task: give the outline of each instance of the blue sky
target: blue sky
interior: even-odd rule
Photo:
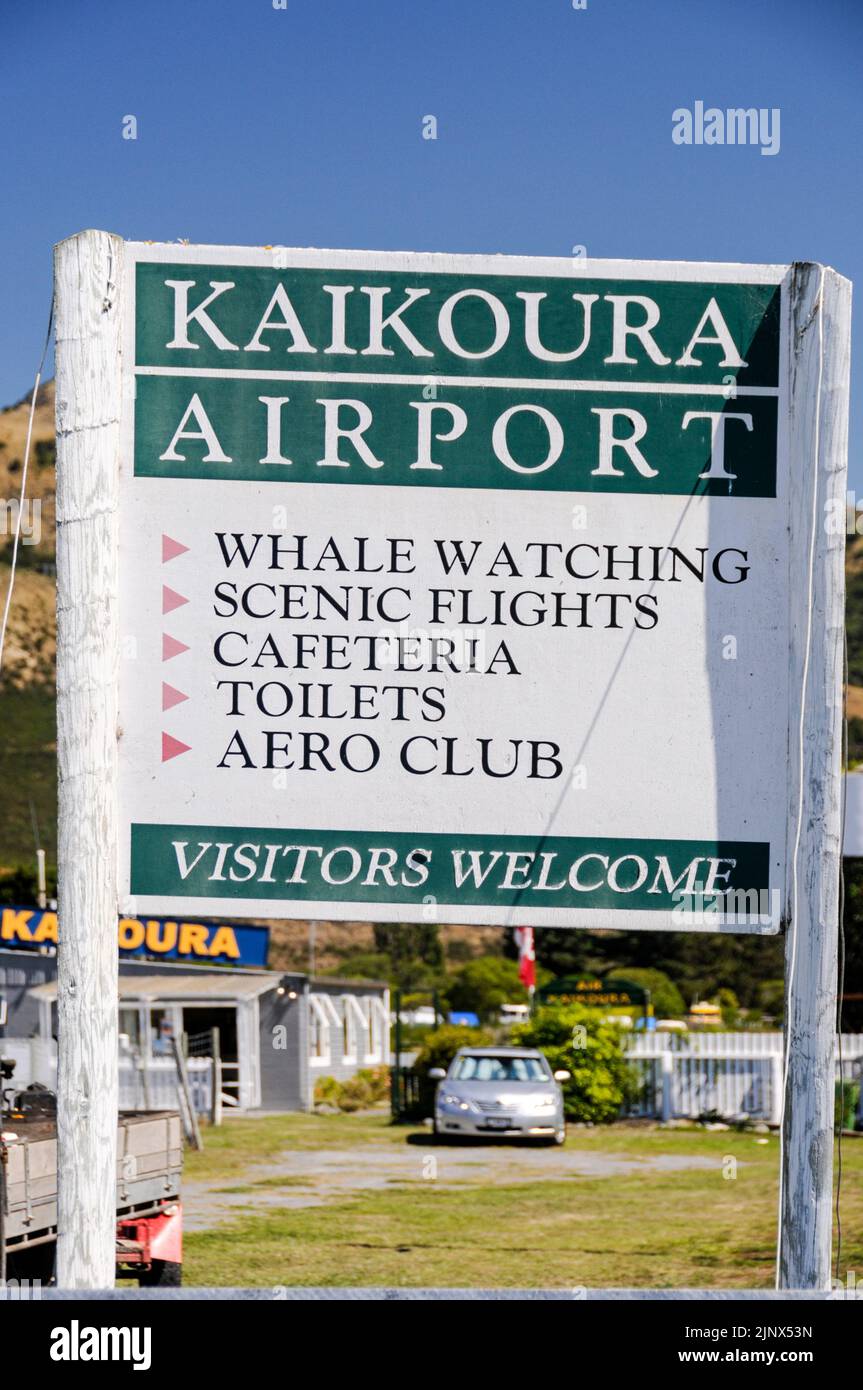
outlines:
[[[855,280],[863,279],[863,80],[863,3],[853,0],[595,0],[578,12],[569,0],[288,0],[284,11],[267,0],[30,0],[5,0],[0,28],[3,195],[0,211],[0,404],[19,399],[31,383],[48,316],[52,243],[86,226],[102,227],[130,238],[564,255],[582,244],[592,256],[751,261],[822,260]],[[700,100],[706,105],[781,108],[781,150],[772,158],[751,147],[679,146],[671,142],[672,110]],[[863,494],[863,408],[852,406],[851,485]],[[437,117],[438,140],[421,139],[422,117]],[[122,139],[122,120],[137,117],[138,140]]]

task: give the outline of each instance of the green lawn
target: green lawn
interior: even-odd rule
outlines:
[[[775,1243],[778,1139],[733,1131],[714,1132],[622,1126],[571,1130],[568,1146],[585,1154],[645,1157],[693,1155],[711,1162],[710,1168],[542,1180],[518,1180],[518,1151],[503,1151],[496,1162],[494,1183],[485,1180],[485,1162],[478,1162],[455,1189],[422,1175],[423,1160],[435,1152],[424,1131],[390,1126],[386,1117],[296,1116],[235,1121],[205,1133],[206,1152],[187,1158],[187,1177],[236,1193],[239,1206],[228,1225],[187,1235],[185,1282],[194,1285],[332,1285],[535,1287],[619,1286],[756,1288],[772,1286]],[[325,1196],[323,1205],[262,1210],[251,1205],[253,1194],[266,1189],[270,1200],[283,1188],[288,1202],[297,1186],[295,1177],[256,1176],[253,1164],[285,1151],[355,1150],[358,1164],[371,1165],[394,1144],[403,1149],[410,1135],[416,1135],[414,1176],[386,1183],[385,1189],[349,1191]],[[863,1140],[844,1141],[842,1273],[863,1266]],[[723,1178],[731,1157],[738,1161],[736,1178]]]

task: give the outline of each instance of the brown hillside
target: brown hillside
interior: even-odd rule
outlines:
[[[31,503],[38,501],[40,507],[41,537],[37,545],[31,545],[23,535],[19,555],[19,562],[23,568],[53,560],[55,545],[54,393],[54,381],[49,381],[40,388],[35,411],[26,492],[26,497]],[[31,398],[29,394],[25,399],[0,411],[0,496],[7,501],[19,497]],[[12,545],[8,521],[1,538],[3,558],[8,558],[8,548]]]
[[[3,673],[1,689],[12,687],[19,689],[32,685],[53,685],[55,678],[55,582],[53,576],[25,567],[20,567],[17,572],[3,657]],[[0,564],[0,605],[5,605],[10,573],[9,564]]]

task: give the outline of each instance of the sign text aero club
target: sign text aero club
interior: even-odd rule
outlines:
[[[189,911],[258,915],[345,916],[597,926],[775,928],[783,911],[789,710],[788,493],[781,439],[786,384],[783,268],[129,245],[121,498],[121,625],[138,659],[123,662],[120,696],[123,889],[144,912],[187,900]]]

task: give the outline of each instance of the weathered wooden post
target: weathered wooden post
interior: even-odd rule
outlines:
[[[790,363],[789,480],[791,491],[791,534],[800,539],[792,554],[791,670],[803,672],[802,684],[792,691],[792,734],[797,729],[797,746],[790,749],[789,766],[800,770],[789,790],[792,800],[788,854],[790,921],[786,946],[785,1071],[777,1283],[780,1288],[821,1289],[830,1288],[838,918],[841,853],[841,779],[845,521],[850,340],[850,283],[831,270],[811,263],[793,266],[787,325]]]
[[[55,252],[57,470],[57,700],[59,792],[58,861],[59,944],[58,949],[58,1284],[64,1288],[113,1288],[115,1275],[115,1210],[118,1088],[117,949],[117,810],[116,783],[118,639],[117,507],[121,389],[120,342],[123,242],[119,237],[88,230],[59,244]]]

